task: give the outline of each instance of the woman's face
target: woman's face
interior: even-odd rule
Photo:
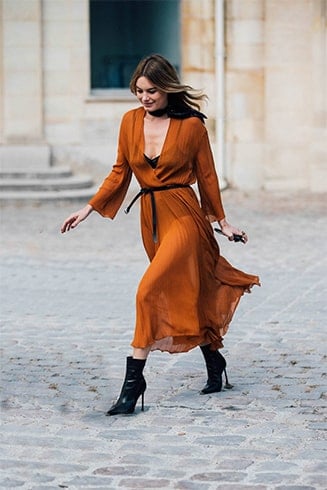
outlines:
[[[142,76],[137,80],[136,87],[136,95],[138,99],[143,106],[146,111],[154,111],[160,109],[164,109],[168,104],[168,94],[159,90],[148,78]]]

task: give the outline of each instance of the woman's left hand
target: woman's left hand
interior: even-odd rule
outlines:
[[[243,243],[247,243],[248,239],[248,237],[246,233],[238,228],[237,228],[230,224],[224,219],[219,222],[220,226],[223,234],[231,241],[242,241]],[[235,236],[237,236],[242,237],[238,240],[235,240]]]

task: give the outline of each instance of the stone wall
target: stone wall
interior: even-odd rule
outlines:
[[[265,126],[264,103],[265,96],[264,83],[265,78],[264,59],[265,41],[264,37],[265,19],[264,0],[228,0],[226,4],[226,90],[225,94],[226,106],[226,153],[228,174],[227,179],[233,185],[248,189],[263,187],[263,178],[265,157],[264,151],[265,145]]]
[[[209,117],[209,125],[212,126],[213,119],[216,115],[214,110],[215,104],[215,37],[214,0],[204,0],[200,2],[196,0],[189,0],[182,2],[181,22],[182,26],[182,71],[185,82],[190,84],[196,88],[202,90],[208,95],[209,101],[208,105],[203,106],[203,109]]]
[[[301,189],[324,191],[327,185],[326,170],[326,116],[327,112],[326,23],[327,0],[225,0],[225,55],[224,138],[216,142],[217,98],[217,30],[216,0],[181,0],[182,58],[182,77],[185,82],[203,90],[209,95],[209,104],[202,109],[208,114],[207,124],[214,150],[224,145],[226,178],[231,185],[245,189]],[[92,95],[90,91],[89,44],[89,0],[0,0],[1,27],[0,49],[3,54],[0,66],[0,117],[1,161],[9,161],[10,165],[45,165],[69,163],[79,169],[84,166],[104,172],[114,162],[120,118],[125,111],[138,105],[134,97],[124,91]]]
[[[327,160],[326,149],[326,90],[327,85],[326,70],[326,0],[227,0],[226,5],[227,48],[226,66],[227,142],[228,178],[233,185],[247,189],[262,187],[269,190],[290,189],[303,189],[320,191],[327,188],[326,164]]]
[[[41,0],[31,0],[24,2],[17,0],[3,0],[0,5],[2,33],[1,40],[2,61],[1,72],[2,85],[1,94],[1,143],[6,146],[0,147],[0,158],[3,166],[7,163],[14,168],[26,165],[34,165],[34,167],[46,166],[49,161],[49,149],[44,137],[43,73],[42,66],[43,49],[42,26],[42,5]]]

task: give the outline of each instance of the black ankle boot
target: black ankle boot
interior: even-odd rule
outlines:
[[[225,388],[230,389],[234,386],[229,384],[226,371],[226,359],[222,356],[218,350],[214,351],[210,350],[210,345],[200,346],[200,347],[204,357],[207,369],[208,377],[205,387],[201,390],[200,394],[208,394],[221,391],[223,385],[222,378],[222,374],[224,371],[226,381]]]
[[[131,357],[127,357],[126,372],[125,378],[119,398],[115,404],[110,408],[106,415],[129,414],[134,412],[137,401],[140,396],[142,396],[142,411],[144,411],[144,393],[146,389],[146,383],[142,372],[146,362],[146,360],[135,359]]]

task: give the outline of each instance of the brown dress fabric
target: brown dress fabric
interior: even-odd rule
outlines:
[[[200,196],[200,203],[193,189],[189,187],[158,191],[154,193],[156,206],[158,242],[154,243],[152,233],[152,213],[151,196],[147,194],[141,197],[141,229],[143,241],[150,263],[139,285],[136,297],[136,324],[132,347],[157,349],[172,352],[185,352],[203,343],[211,343],[214,348],[221,348],[223,339],[241,296],[254,285],[259,285],[259,278],[235,269],[220,255],[210,222],[221,220],[224,216],[218,181],[206,128],[199,118],[193,117],[183,120],[171,119],[165,141],[155,168],[151,167],[144,155],[144,130],[143,123],[145,112],[142,107],[126,113],[121,123],[117,159],[112,170],[96,194],[89,202],[102,216],[114,218],[126,194],[133,173],[142,188],[160,187],[172,184],[197,184]]]

